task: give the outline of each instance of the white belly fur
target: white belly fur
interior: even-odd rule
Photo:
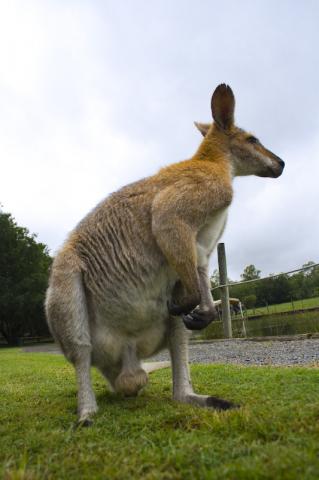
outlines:
[[[202,267],[208,265],[209,258],[223,232],[226,223],[228,210],[227,208],[219,211],[215,213],[208,219],[206,223],[199,232],[197,236],[197,246],[198,266]]]

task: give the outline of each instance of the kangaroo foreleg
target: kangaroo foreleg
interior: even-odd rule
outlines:
[[[217,318],[217,313],[212,296],[211,291],[210,281],[208,273],[208,266],[202,266],[197,269],[198,273],[201,298],[199,306],[194,310],[188,314],[183,316],[183,320],[186,327],[191,330],[200,330],[208,326],[213,320]]]
[[[173,315],[179,315],[183,313],[188,313],[194,309],[201,301],[201,294],[199,280],[199,275],[197,269],[197,257],[194,234],[191,228],[181,220],[176,219],[167,224],[160,223],[153,226],[153,232],[157,242],[169,264],[176,272],[183,287],[183,295],[179,294],[179,298],[178,303],[172,303],[169,307],[169,312]]]

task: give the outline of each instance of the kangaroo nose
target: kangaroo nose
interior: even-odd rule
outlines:
[[[281,167],[284,168],[285,164],[285,162],[283,160],[279,159],[278,161]]]

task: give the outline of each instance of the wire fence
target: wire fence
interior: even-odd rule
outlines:
[[[236,337],[253,337],[276,336],[300,334],[310,334],[319,333],[319,293],[309,298],[302,298],[298,300],[292,298],[287,302],[275,304],[269,304],[265,301],[265,305],[246,309],[239,299],[239,305],[235,309],[231,307],[231,314],[232,334]],[[237,287],[245,284],[256,283],[278,278],[282,276],[288,276],[309,270],[313,270],[319,268],[319,263],[315,263],[300,268],[260,278],[245,280],[238,282],[229,282],[212,287],[212,292],[221,289]],[[223,326],[221,309],[219,308],[220,321],[212,324],[203,333],[204,338],[223,338],[225,333]],[[319,281],[316,289],[319,291]],[[230,299],[234,302],[237,299]]]
[[[249,283],[261,281],[273,278],[277,278],[284,275],[287,275],[315,268],[319,266],[319,263],[314,263],[314,264],[297,269],[286,272],[270,275],[266,277],[259,278],[246,280],[238,282],[233,282],[220,285],[216,286],[211,289],[212,291],[225,287],[231,287],[236,285],[240,285]]]

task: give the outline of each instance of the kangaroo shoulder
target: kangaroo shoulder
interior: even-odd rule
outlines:
[[[160,171],[157,177],[160,187],[157,193],[154,197],[153,208],[162,208],[176,211],[180,210],[184,211],[196,208],[196,210],[214,210],[229,206],[232,200],[233,192],[231,181],[231,176],[227,166],[200,161],[187,161],[172,165]]]

